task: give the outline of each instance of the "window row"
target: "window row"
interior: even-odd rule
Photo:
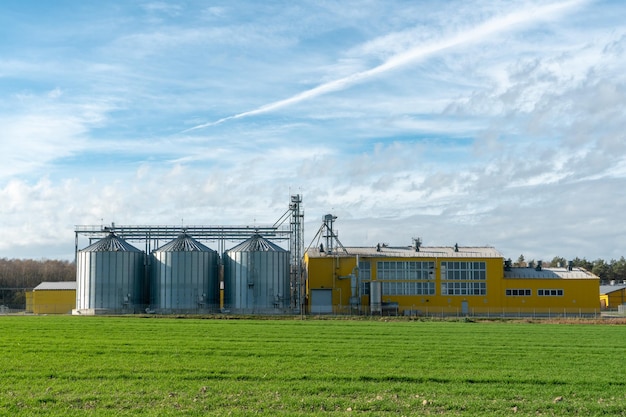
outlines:
[[[564,290],[562,289],[538,289],[537,291],[537,295],[540,296],[563,296],[564,294]]]
[[[382,295],[435,295],[435,282],[382,282]]]
[[[444,280],[486,280],[486,262],[463,262],[455,261],[453,262],[441,262],[441,278]]]
[[[430,261],[378,261],[376,265],[377,269],[377,278],[380,280],[435,280],[435,263]],[[471,281],[482,281],[486,280],[486,262],[452,261],[447,262],[441,262],[441,277],[444,280]],[[361,280],[369,280],[372,278],[371,269],[371,263],[368,261],[359,261],[359,276]]]
[[[435,295],[435,282],[382,282],[382,295]],[[449,282],[441,284],[441,295],[486,295],[486,283],[478,282]],[[564,296],[564,289],[537,289],[537,296]],[[532,296],[532,289],[505,289],[506,296]],[[370,281],[362,281],[360,284],[360,295],[370,295]]]
[[[430,269],[434,269],[434,262],[428,261],[380,261],[376,263],[379,270],[395,270],[404,269],[415,270]]]
[[[506,289],[505,292],[506,296],[531,296],[533,292],[529,289]]]
[[[447,270],[449,271],[442,270],[442,279],[447,280],[486,280],[486,271],[453,271]]]
[[[377,264],[377,276],[379,280],[426,280],[435,279],[434,270],[434,262],[410,261],[379,261]]]
[[[441,295],[486,295],[486,283],[478,282],[450,282],[446,283],[441,283]]]
[[[537,296],[563,296],[565,292],[561,289],[537,289]],[[532,289],[506,289],[505,292],[506,296],[532,296]]]
[[[448,261],[446,262],[441,262],[441,267],[449,270],[486,270],[486,263],[483,261],[474,262],[464,261]]]

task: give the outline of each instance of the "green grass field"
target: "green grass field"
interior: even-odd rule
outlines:
[[[551,416],[626,416],[626,326],[587,324],[539,324],[535,323],[353,320],[218,320],[124,317],[20,317],[0,316],[0,416],[58,415],[131,416],[203,415],[378,415]]]

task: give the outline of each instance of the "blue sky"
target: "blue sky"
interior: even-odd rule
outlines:
[[[288,1],[144,1],[3,1],[0,7],[0,138],[2,152],[0,168],[0,257],[73,258],[75,224],[272,224],[287,209],[290,194],[303,194],[306,220],[305,241],[312,239],[325,213],[335,213],[341,241],[347,245],[409,245],[419,235],[426,246],[493,245],[507,257],[550,260],[555,256],[611,259],[626,255],[624,212],[626,181],[626,6],[622,2],[598,1]]]

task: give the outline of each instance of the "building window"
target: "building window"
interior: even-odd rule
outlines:
[[[359,261],[358,265],[359,271],[359,277],[361,281],[366,280],[370,280],[371,278],[371,265],[370,261]]]
[[[469,261],[445,261],[441,263],[441,280],[442,278],[441,291],[441,295],[486,295],[486,263],[479,261],[475,262]]]
[[[461,281],[459,282],[448,282],[442,283],[441,288],[441,295],[486,295],[486,283],[482,282]]]
[[[382,283],[382,295],[433,295],[435,294],[435,282],[412,282],[402,281],[390,282],[386,281]]]
[[[506,289],[506,296],[531,296],[532,294],[532,290],[530,289]]]
[[[540,296],[563,296],[564,294],[564,290],[562,289],[538,289],[537,291],[537,295]]]
[[[435,280],[434,269],[434,262],[418,261],[379,261],[377,264],[377,280]]]
[[[486,280],[486,262],[469,262],[451,261],[449,262],[441,262],[441,276],[442,280]]]
[[[370,292],[370,281],[361,281],[360,284],[360,295],[363,296],[369,296]]]

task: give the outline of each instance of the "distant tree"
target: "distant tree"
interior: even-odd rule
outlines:
[[[54,260],[46,260],[12,259],[0,258],[0,304],[6,305],[12,308],[22,308],[25,304],[25,292],[31,290],[42,282],[49,281],[72,281],[76,279],[76,268],[73,262]]]
[[[593,267],[593,263],[589,261],[584,258],[581,259],[577,257],[572,260],[573,264],[573,266],[583,268],[589,271],[592,271]]]
[[[611,273],[611,269],[610,265],[606,263],[603,259],[598,259],[593,262],[593,266],[590,270],[592,273],[600,277],[601,281],[606,281],[610,280]]]
[[[612,278],[610,278],[615,280],[622,281],[626,280],[626,260],[623,255],[619,260],[611,262]]]
[[[555,256],[550,263],[549,267],[563,267],[567,266],[567,261],[565,258],[561,257]]]
[[[517,260],[514,264],[514,266],[519,267],[526,267],[526,264],[525,259],[523,254],[520,254],[520,255]]]

